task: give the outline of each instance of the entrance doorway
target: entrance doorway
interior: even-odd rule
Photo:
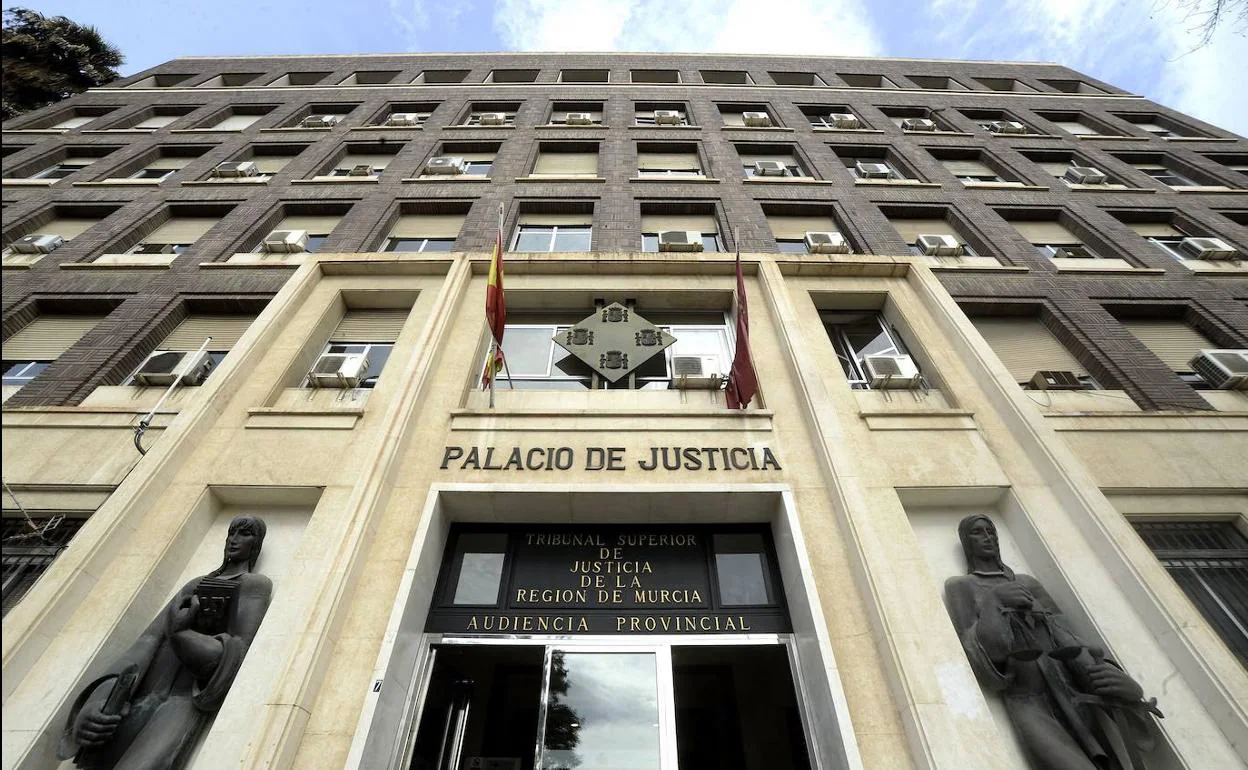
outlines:
[[[747,639],[719,637],[703,641],[647,639],[644,643],[523,639],[486,643],[479,639],[444,638],[432,646],[433,660],[409,765],[410,770],[810,770],[810,761],[785,638],[772,636]]]

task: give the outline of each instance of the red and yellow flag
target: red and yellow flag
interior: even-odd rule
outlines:
[[[485,366],[482,377],[482,387],[488,387],[492,379],[503,367],[502,341],[506,322],[506,312],[503,279],[503,263],[502,230],[501,221],[491,259],[486,295],[485,307],[487,322],[492,338],[494,354]]]

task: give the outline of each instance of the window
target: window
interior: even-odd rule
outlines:
[[[630,71],[630,78],[632,83],[661,84],[676,84],[681,82],[680,72],[676,70],[648,70],[644,69],[640,70],[635,69]]]
[[[1155,222],[1125,222],[1126,226],[1137,234],[1145,238],[1174,259],[1182,261],[1191,258],[1180,249],[1181,242],[1190,235],[1177,227],[1167,222],[1153,221]]]
[[[7,614],[23,597],[66,547],[86,521],[86,517],[67,516],[62,514],[51,515],[41,512],[37,517],[9,516],[6,511],[1,535],[3,568],[3,615]]]
[[[29,178],[36,179],[62,179],[92,164],[97,159],[93,158],[80,158],[72,157],[34,174]]]
[[[776,85],[783,86],[826,86],[826,84],[816,73],[802,72],[783,72],[771,71],[769,74]]]
[[[498,143],[444,143],[436,155],[442,157],[453,157],[460,158],[463,162],[463,175],[474,176],[484,177],[489,175],[492,169],[492,164],[499,147]],[[433,176],[426,167],[422,167],[421,177]]]
[[[520,224],[517,229],[510,250],[525,252],[585,252],[590,250],[592,230],[591,226],[586,224],[556,225],[532,224]],[[533,219],[540,219],[540,216],[534,215]]]
[[[175,217],[167,220],[129,249],[127,253],[148,255],[155,254],[181,254],[193,244],[220,220],[216,217]]]
[[[331,74],[330,72],[292,72],[282,76],[267,85],[271,87],[290,86],[308,86],[315,85],[319,83]]]
[[[1071,166],[1090,167],[1096,167],[1094,164],[1070,152],[1056,151],[1033,151],[1021,153],[1027,158],[1067,186],[1074,188],[1084,188],[1081,184],[1071,182],[1064,177],[1067,171]],[[1116,181],[1107,174],[1107,181],[1101,184],[1091,186],[1099,189],[1108,188],[1122,189],[1126,186]],[[1106,173],[1104,169],[1097,168],[1101,173]]]
[[[1248,174],[1248,155],[1232,154],[1234,155],[1215,155],[1211,154],[1205,157],[1230,169],[1244,174]]]
[[[191,314],[181,321],[177,327],[155,347],[155,350],[191,353],[199,350],[207,338],[212,337],[206,350],[211,360],[211,371],[217,368],[255,319],[254,315],[227,315]],[[136,384],[133,373],[126,379],[126,384]]]
[[[908,79],[920,88],[931,90],[954,90],[961,91],[968,90],[965,86],[952,78],[943,76],[909,75]]]
[[[1195,388],[1204,388],[1208,386],[1201,377],[1193,372],[1189,363],[1201,350],[1219,347],[1190,325],[1179,319],[1119,318],[1120,323],[1133,335],[1186,382]]]
[[[210,119],[208,125],[202,127],[220,131],[241,131],[249,127],[272,111],[273,107],[265,105],[258,106],[238,106],[229,108],[223,112],[219,112]]]
[[[996,91],[1013,92],[1033,92],[1036,90],[1022,82],[1011,78],[1000,78],[978,77],[980,78],[973,78],[990,90]]]
[[[637,172],[639,177],[700,176],[704,174],[696,146],[692,144],[665,144],[643,143],[638,145],[638,168]]]
[[[357,85],[381,85],[390,83],[399,73],[399,70],[367,70],[354,73],[343,80],[340,84],[344,86]]]
[[[895,89],[897,85],[887,78],[881,75],[842,73],[837,73],[837,76],[850,87],[858,88]]]
[[[1001,316],[972,317],[971,321],[1017,382],[1025,388],[1030,388],[1037,371],[1068,371],[1074,373],[1085,389],[1095,389],[1100,387],[1078,360],[1037,317]]]
[[[603,120],[603,104],[599,102],[555,102],[552,106],[552,110],[549,122],[550,125],[565,125],[579,126],[586,125],[586,119],[589,125],[601,125]],[[574,122],[569,123],[569,113],[574,114]]]
[[[535,69],[498,69],[492,71],[485,79],[484,83],[532,83],[537,81],[539,70]]]
[[[280,172],[300,153],[305,149],[308,145],[253,145],[249,159],[257,168],[257,176],[251,178],[270,178]],[[226,182],[247,179],[247,177],[231,178],[227,177],[216,180]]]
[[[514,126],[519,105],[515,104],[478,104],[473,105],[471,110],[462,123],[464,125],[488,127],[507,126]]]
[[[1171,120],[1162,116],[1145,114],[1124,114],[1116,113],[1116,116],[1157,138],[1166,138],[1190,136],[1195,136],[1194,132],[1188,130]]]
[[[961,252],[960,256],[976,256],[976,252],[968,245],[955,227],[942,217],[918,217],[894,216],[885,211],[890,223],[897,231],[907,245],[910,254],[923,257],[926,253],[918,241],[920,235],[948,235],[954,238]]]
[[[930,109],[919,107],[881,107],[880,111],[896,126],[904,131],[917,131],[930,134],[949,130],[942,120]],[[918,125],[906,121],[925,120],[931,121],[934,125],[933,129],[927,130]]]
[[[1077,80],[1049,79],[1040,79],[1040,82],[1053,88],[1058,91],[1066,93],[1101,94],[1106,92],[1085,82]]]
[[[820,314],[847,379],[852,389],[870,389],[870,377],[865,365],[866,356],[889,355],[910,355],[896,331],[879,312],[873,311],[826,311]]]
[[[833,216],[829,214],[790,208],[781,208],[764,205],[764,212],[769,226],[776,240],[779,251],[785,253],[807,253],[806,232],[841,234],[839,226]],[[853,253],[846,240],[844,253]],[[785,213],[793,210],[796,213]]]
[[[470,70],[427,70],[420,73],[412,82],[415,84],[438,85],[462,83],[470,73]]]
[[[401,213],[387,237],[384,251],[421,252],[448,251],[452,250],[465,218],[466,210],[459,213]]]
[[[743,71],[733,71],[703,70],[700,73],[703,82],[707,84],[732,85],[748,85],[753,84],[753,80],[747,72]]]
[[[695,356],[710,360],[716,371],[728,373],[732,360],[725,315],[721,313],[699,314],[648,314],[638,309],[647,319],[676,338],[676,342],[635,369],[632,375],[610,384],[554,341],[554,337],[565,332],[591,312],[585,311],[540,316],[510,313],[504,337],[504,344],[512,385],[517,389],[561,390],[616,389],[669,390],[673,376],[673,356]]]
[[[125,86],[129,88],[162,88],[173,87],[193,77],[193,74],[185,74],[163,73],[147,77]]]
[[[1099,258],[1099,255],[1084,245],[1081,239],[1057,219],[1047,220],[1015,220],[1010,222],[1020,234],[1030,242],[1040,255],[1054,259],[1083,258]]]
[[[184,110],[177,112],[159,112],[145,118],[130,127],[134,129],[148,129],[153,130],[167,126],[189,112],[189,110]]]
[[[778,162],[784,165],[784,173],[776,176],[784,178],[788,177],[807,178],[811,176],[804,168],[796,156],[796,149],[791,147],[766,147],[743,145],[737,146],[745,178],[772,178],[757,173],[757,164],[761,162]]]
[[[824,106],[805,106],[799,107],[812,127],[817,130],[852,130],[866,128],[864,123],[853,112],[848,106]]]
[[[685,231],[700,232],[702,237],[703,250],[707,252],[719,252],[723,250],[715,217],[709,210],[691,210],[691,213],[668,213],[669,210],[660,208],[651,210],[643,207],[641,216],[642,248],[643,252],[659,252],[658,234],[665,231]]]
[[[368,366],[360,380],[360,388],[374,388],[382,372],[411,309],[348,309],[334,331],[321,355],[364,355],[368,362]]]
[[[1038,114],[1064,131],[1073,135],[1097,136],[1114,135],[1110,132],[1103,129],[1098,125],[1090,123],[1087,118],[1078,113],[1067,113],[1039,112]]]
[[[287,216],[280,221],[274,230],[303,230],[309,235],[304,250],[307,253],[315,253],[322,246],[341,219],[343,214],[292,214]],[[255,249],[256,253],[263,251],[263,243],[258,243]],[[268,233],[261,233],[262,237]]]
[[[726,128],[744,127],[749,128],[768,128],[776,126],[776,121],[764,104],[748,104],[746,105],[721,105],[719,109],[722,121]]]
[[[393,128],[407,128],[423,126],[430,117],[437,105],[433,103],[396,103],[388,105],[376,119],[374,124],[380,126],[384,125]],[[398,118],[391,124],[391,116],[404,116],[401,124]]]
[[[560,72],[559,82],[564,83],[607,83],[609,80],[609,70],[601,69],[565,69]]]
[[[21,387],[32,380],[63,353],[75,344],[102,320],[104,316],[68,315],[39,315],[3,342],[3,385]]]
[[[90,123],[98,116],[82,115],[74,115],[49,126],[49,128],[56,129],[72,129],[81,127]]]
[[[598,144],[550,143],[539,143],[539,150],[532,173],[535,176],[574,177],[596,178],[598,171]]]
[[[149,180],[160,182],[189,165],[193,160],[206,152],[208,148],[192,146],[178,146],[160,149],[154,158],[146,162],[139,168],[128,166],[135,169],[126,178],[138,180]],[[123,177],[109,177],[113,180]]]
[[[1198,186],[1198,183],[1187,177],[1182,175],[1175,171],[1162,165],[1146,164],[1134,166],[1147,175],[1160,182],[1171,187],[1175,187]]]
[[[1244,601],[1248,587],[1248,540],[1231,521],[1168,521],[1136,520],[1131,523],[1145,543],[1154,553],[1166,570],[1243,665],[1248,666],[1248,604]]]
[[[640,126],[683,126],[692,125],[686,108],[683,103],[636,103],[634,114],[634,124]]]
[[[1000,110],[988,110],[969,109],[960,111],[965,117],[975,122],[980,128],[993,134],[999,134],[1004,136],[1032,134],[1036,133],[1033,129],[1015,118],[1010,114]]]
[[[973,185],[979,183],[1003,183],[1007,181],[981,159],[982,155],[977,152],[972,155],[938,154],[933,150],[934,155],[948,171],[966,185]]]
[[[223,73],[200,83],[195,87],[204,88],[220,87],[229,88],[246,86],[260,77],[263,73]]]
[[[388,142],[387,149],[393,151],[377,152],[379,148],[372,146],[349,146],[346,152],[325,175],[333,177],[375,177],[383,172],[387,166],[403,146]],[[358,167],[368,166],[372,171],[368,174],[360,174],[354,173]]]
[[[64,206],[55,208],[53,218],[43,224],[32,224],[25,227],[21,237],[28,235],[58,235],[67,243],[95,225],[105,216],[114,212],[116,208],[82,207],[72,207]],[[19,256],[24,259],[28,259],[32,256],[37,259],[43,255],[17,255],[9,246],[2,251],[4,257]]]
[[[887,148],[872,148],[868,149],[852,148],[835,148],[838,156],[850,175],[857,180],[892,180],[907,179],[906,175],[900,171],[888,156]]]

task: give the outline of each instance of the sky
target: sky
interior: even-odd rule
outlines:
[[[1191,6],[1213,0],[302,0],[216,0],[196,3],[161,0],[24,0],[27,7],[95,26],[128,57],[121,73],[131,74],[180,56],[205,55],[513,51],[610,51],[799,54],[1057,62],[1242,135],[1248,134],[1248,29],[1227,19],[1207,46],[1200,47],[1200,16],[1192,16]]]

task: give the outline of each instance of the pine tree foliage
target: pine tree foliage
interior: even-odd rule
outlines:
[[[0,43],[3,63],[3,118],[7,119],[61,100],[92,87],[103,85],[120,77],[116,68],[124,62],[124,56],[93,27],[79,24],[63,16],[50,17],[25,8],[14,7],[6,10]]]

